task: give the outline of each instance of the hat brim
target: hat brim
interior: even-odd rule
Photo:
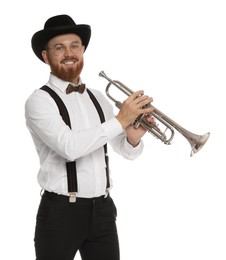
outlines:
[[[32,38],[31,41],[32,48],[34,52],[39,59],[44,62],[42,55],[42,51],[46,48],[45,47],[49,40],[56,36],[64,34],[73,33],[74,33],[80,37],[83,45],[85,46],[85,51],[87,47],[88,46],[91,35],[91,29],[89,25],[81,24],[80,25],[76,25],[60,26],[42,30],[35,33]]]

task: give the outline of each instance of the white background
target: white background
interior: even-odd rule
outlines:
[[[104,93],[107,81],[97,75],[103,69],[109,77],[121,81],[135,91],[141,89],[154,98],[154,105],[188,130],[197,134],[211,133],[210,139],[199,153],[190,159],[190,145],[177,131],[172,146],[166,146],[149,134],[144,137],[145,149],[141,157],[134,161],[127,161],[110,151],[110,162],[114,186],[112,194],[118,209],[118,227],[121,251],[121,259],[126,260],[148,259],[155,260],[226,260],[226,218],[225,201],[226,197],[225,144],[225,100],[223,92],[226,82],[225,76],[226,68],[226,9],[223,0],[153,0],[125,1],[121,0],[43,1],[9,1],[1,9],[1,111],[1,181],[0,198],[1,202],[0,227],[1,248],[0,259],[10,260],[15,259],[28,260],[35,259],[33,241],[36,211],[40,200],[38,184],[36,178],[39,167],[39,161],[29,133],[25,126],[24,111],[24,104],[28,96],[47,81],[49,74],[49,67],[38,60],[31,50],[30,41],[33,34],[43,28],[44,23],[50,16],[67,13],[78,23],[90,24],[93,28],[90,44],[85,54],[85,66],[82,77],[89,87],[96,88]],[[75,259],[81,259],[78,254]]]

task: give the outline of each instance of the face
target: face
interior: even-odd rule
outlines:
[[[80,74],[83,68],[84,63],[83,56],[84,51],[84,47],[79,36],[75,34],[63,34],[65,35],[60,35],[53,38],[48,42],[47,47],[42,53],[43,58],[46,63],[50,65],[51,71],[54,75],[62,79],[63,80],[71,82],[77,84],[79,79]]]

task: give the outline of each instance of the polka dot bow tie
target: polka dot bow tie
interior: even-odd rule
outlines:
[[[69,84],[66,90],[66,94],[69,94],[74,91],[77,92],[79,92],[81,94],[84,92],[85,88],[85,84],[81,84],[77,86],[73,86],[72,84]]]

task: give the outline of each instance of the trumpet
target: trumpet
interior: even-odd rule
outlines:
[[[156,124],[150,123],[146,118],[147,114],[143,114],[139,115],[133,124],[134,129],[140,126],[144,127],[147,131],[160,140],[165,144],[170,145],[174,137],[175,133],[174,129],[178,131],[181,135],[185,137],[190,144],[191,148],[191,152],[190,155],[191,157],[196,153],[201,150],[201,148],[205,145],[210,135],[209,131],[203,135],[198,135],[191,132],[187,130],[174,121],[155,107],[150,103],[147,105],[154,108],[154,111],[150,113],[156,120]],[[105,73],[104,71],[99,72],[99,76],[104,78],[108,80],[108,84],[105,91],[107,96],[114,102],[116,107],[120,109],[122,103],[114,98],[110,93],[109,88],[113,85],[129,97],[134,92],[129,88],[119,81],[110,79]],[[159,122],[165,126],[165,130],[163,132],[159,127]],[[166,132],[170,132],[170,136],[167,136]]]

